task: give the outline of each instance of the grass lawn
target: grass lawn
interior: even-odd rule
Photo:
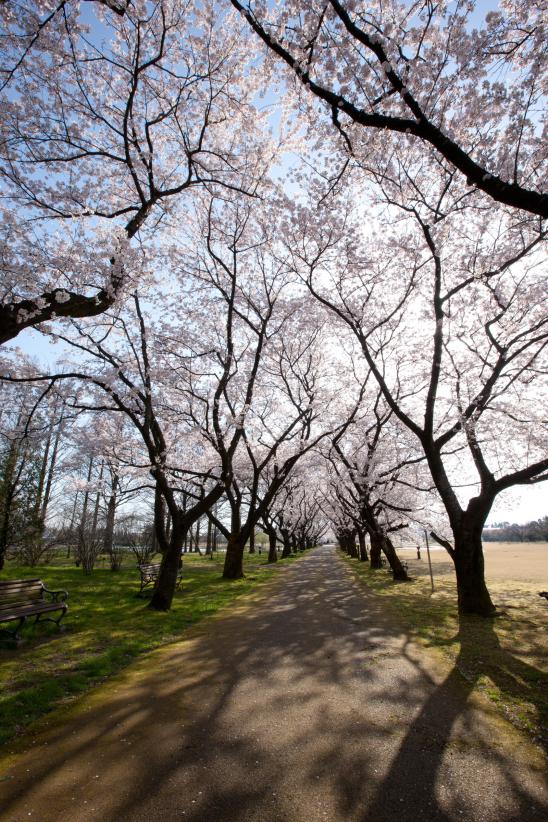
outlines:
[[[487,582],[493,600],[500,609],[500,615],[493,619],[468,617],[459,624],[454,573],[442,554],[435,565],[435,594],[431,593],[429,577],[425,575],[426,559],[420,564],[402,551],[402,558],[409,561],[409,572],[413,579],[411,583],[393,584],[390,574],[383,570],[372,571],[367,563],[360,563],[345,556],[345,560],[363,583],[380,597],[411,637],[428,647],[436,649],[452,661],[464,677],[494,702],[507,718],[530,734],[537,743],[544,744],[548,741],[548,673],[546,664],[548,645],[547,626],[548,604],[538,596],[539,583],[512,579],[509,565],[506,580],[499,571]]]
[[[147,601],[135,595],[139,590],[139,576],[134,559],[127,557],[124,569],[116,573],[98,566],[88,577],[79,569],[59,561],[35,568],[15,566],[9,562],[1,575],[1,579],[40,577],[50,589],[66,589],[69,593],[69,611],[63,622],[66,627],[61,633],[52,623],[24,626],[21,633],[26,640],[16,649],[1,641],[0,646],[0,745],[20,734],[33,722],[54,708],[66,704],[125,666],[141,654],[181,638],[186,628],[209,616],[238,597],[253,590],[274,576],[288,561],[271,566],[267,565],[267,553],[245,558],[246,578],[230,582],[221,578],[224,555],[216,554],[213,560],[194,554],[185,556],[183,586],[175,595],[172,610],[166,614],[146,609]]]

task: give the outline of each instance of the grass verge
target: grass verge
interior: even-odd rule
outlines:
[[[486,695],[511,722],[529,734],[537,744],[546,745],[548,741],[548,696],[546,662],[547,639],[545,610],[536,593],[536,585],[497,581],[489,583],[490,593],[501,609],[500,614],[491,620],[474,617],[458,618],[455,578],[448,574],[436,577],[436,591],[432,594],[427,577],[415,578],[409,583],[394,584],[389,574],[382,570],[371,570],[368,563],[360,563],[344,555],[344,560],[363,584],[377,595],[410,636],[424,646],[435,649],[451,661],[474,688]]]
[[[41,577],[49,589],[66,589],[69,593],[69,611],[64,621],[65,630],[61,632],[51,623],[43,622],[35,627],[30,624],[21,629],[25,641],[17,648],[10,648],[4,643],[0,644],[0,746],[26,731],[31,724],[55,708],[63,706],[120,670],[144,653],[182,638],[185,629],[210,616],[239,597],[255,590],[279,573],[279,569],[299,557],[293,557],[275,565],[267,565],[267,555],[246,555],[244,580],[224,581],[221,576],[223,555],[217,555],[212,559],[194,554],[186,556],[183,585],[175,595],[171,611],[162,613],[146,609],[147,600],[135,596],[139,589],[139,573],[133,566],[114,573],[105,568],[98,568],[88,577],[80,569],[59,563],[33,568],[8,565],[2,573],[1,579]]]

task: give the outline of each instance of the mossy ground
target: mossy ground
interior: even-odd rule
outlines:
[[[245,557],[245,579],[228,581],[221,578],[223,555],[215,555],[213,559],[195,554],[185,556],[183,585],[175,594],[172,610],[160,613],[146,608],[147,600],[136,596],[139,589],[139,574],[133,559],[127,557],[122,570],[115,573],[99,565],[89,576],[60,558],[47,566],[32,568],[8,564],[1,575],[1,579],[40,577],[50,589],[66,589],[69,593],[69,611],[64,621],[65,629],[61,632],[51,623],[29,624],[22,629],[23,643],[15,649],[3,640],[0,644],[0,745],[22,733],[35,721],[57,707],[64,705],[129,664],[133,660],[153,649],[180,639],[188,627],[210,616],[242,595],[252,592],[274,576],[291,559],[268,566],[265,552]]]

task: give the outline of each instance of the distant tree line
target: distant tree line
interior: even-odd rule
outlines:
[[[483,531],[483,540],[490,542],[498,541],[519,542],[529,542],[548,541],[548,515],[539,519],[531,521],[525,524],[520,524],[504,522],[496,523],[491,527]]]

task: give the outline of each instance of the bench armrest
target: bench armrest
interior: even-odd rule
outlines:
[[[53,601],[57,602],[61,601],[62,603],[68,599],[69,595],[67,591],[62,589],[58,590],[53,590],[47,589],[44,585],[43,589],[44,593],[52,595]]]

